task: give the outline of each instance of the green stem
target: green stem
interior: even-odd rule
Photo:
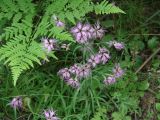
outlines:
[[[17,120],[17,112],[15,107],[14,110],[14,120]]]

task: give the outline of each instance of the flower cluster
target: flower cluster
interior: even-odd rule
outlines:
[[[106,85],[112,84],[116,82],[116,78],[120,78],[124,73],[123,69],[121,68],[119,64],[116,64],[113,70],[113,75],[110,76],[105,79],[104,82]]]
[[[10,103],[11,107],[15,108],[13,109],[18,109],[22,108],[22,98],[18,96],[18,97],[13,98],[11,102]]]
[[[44,110],[44,115],[46,119],[47,120],[60,120],[56,115],[55,111],[54,111],[50,109],[46,110]]]
[[[105,48],[100,48],[98,53],[96,54],[91,56],[88,60],[88,64],[90,64],[93,68],[97,66],[95,65],[97,65],[101,63],[103,64],[107,63],[110,58],[109,51]]]
[[[88,42],[92,39],[98,38],[102,38],[104,35],[105,31],[100,25],[98,22],[93,26],[90,24],[89,23],[83,24],[79,22],[76,26],[71,29],[71,32],[75,38],[75,39],[78,43],[83,44]]]
[[[80,80],[83,78],[85,78],[89,76],[91,72],[90,66],[87,64],[81,65],[75,64],[69,68],[64,68],[60,70],[59,70],[58,74],[61,78],[62,79],[69,85],[73,87],[74,88],[78,88],[80,85],[79,79]]]
[[[120,51],[120,50],[124,49],[124,43],[115,41],[110,41],[109,43],[108,41],[109,47],[113,47],[112,46],[116,49]]]
[[[58,75],[59,75],[61,79],[63,79],[66,83],[74,88],[78,88],[80,85],[79,79],[80,81],[81,79],[89,77],[91,74],[91,69],[96,67],[99,64],[103,64],[107,63],[110,58],[109,51],[105,48],[100,48],[98,53],[94,55],[93,55],[88,59],[86,64],[81,65],[75,64],[69,68],[64,68],[59,70]]]
[[[93,54],[87,59],[87,63],[83,65],[74,64],[74,65],[68,68],[64,68],[60,70],[59,70],[58,74],[60,77],[62,79],[69,85],[75,88],[78,88],[80,85],[80,80],[87,77],[91,74],[91,70],[97,66],[99,64],[105,64],[109,61],[110,57],[111,59],[109,51],[105,48],[102,47],[101,49],[100,47],[98,53],[94,54]],[[94,39],[100,39],[104,36],[105,32],[105,30],[101,27],[99,22],[98,22],[94,25],[87,23],[84,24],[80,22],[75,26],[71,28],[71,32],[75,38],[76,42],[80,44],[84,44],[89,45],[88,43],[89,43]],[[110,76],[104,80],[104,83],[108,85],[108,84],[112,84],[116,82],[116,78],[117,78],[121,77],[124,73],[124,72],[119,65],[118,63],[113,70],[113,75]],[[109,47],[113,47],[119,51],[123,49],[124,49],[124,44],[121,42],[114,41],[110,41],[109,43],[108,41]]]

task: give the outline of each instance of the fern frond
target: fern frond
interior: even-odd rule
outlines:
[[[118,13],[126,13],[118,7],[113,4],[108,2],[109,1],[103,0],[102,2],[97,4],[97,5],[94,6],[95,12],[97,14],[105,14]]]
[[[17,16],[13,18],[16,18],[18,15],[17,14],[21,15],[19,14],[22,13],[26,15],[29,13],[30,14],[34,14],[35,12],[35,6],[32,2],[32,0],[0,0],[0,10],[1,8],[0,15],[0,22],[3,18],[7,18],[8,20],[13,19],[11,18],[15,15]]]
[[[12,75],[13,75],[14,85],[15,85],[18,78],[23,71],[26,70],[31,69],[29,68],[34,67],[34,63],[37,62],[35,63],[41,64],[40,59],[46,59],[46,54],[43,50],[40,44],[34,41],[33,41],[29,44],[27,44],[25,39],[29,39],[27,37],[23,36],[24,37],[20,36],[22,37],[17,37],[17,39],[14,39],[9,42],[7,42],[7,44],[0,48],[0,58],[1,62],[2,60],[6,61],[4,63],[11,67]],[[22,38],[22,40],[19,39]]]
[[[20,66],[16,66],[11,68],[13,80],[15,82],[13,83],[15,87],[17,80],[22,72],[23,70],[24,69],[20,68]]]
[[[32,31],[32,25],[33,27],[32,23],[30,23],[24,20],[22,20],[22,23],[15,23],[11,25],[13,26],[4,28],[4,32],[5,31],[1,36],[2,39],[2,37],[5,38],[7,40],[11,38],[13,38],[19,35],[23,35],[23,34],[29,37],[31,35]]]
[[[70,41],[74,42],[74,41],[70,33],[66,31],[63,31],[63,29],[55,26],[56,27],[54,27],[51,29],[50,29],[48,37],[53,37],[59,40],[66,41]]]
[[[3,18],[7,18],[8,19],[8,23],[12,23],[10,24],[8,24],[7,27],[4,28],[2,34],[0,35],[0,39],[10,40],[8,39],[13,38],[16,36],[21,35],[23,35],[30,36],[32,32],[33,24],[33,18],[35,15],[35,6],[32,2],[32,0],[1,0],[0,7],[1,11],[0,12],[0,16],[1,14],[4,16],[0,17],[0,23]]]
[[[76,19],[80,20],[83,17],[88,13],[92,11],[93,11],[93,7],[91,3],[91,0],[68,0],[70,1],[66,0],[59,0],[55,1],[47,7],[46,12],[45,14],[47,15],[51,15],[55,14],[56,15],[61,19],[63,20],[66,19],[74,24],[75,24]]]

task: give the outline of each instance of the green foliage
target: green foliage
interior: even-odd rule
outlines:
[[[123,114],[120,112],[115,112],[113,113],[112,114],[113,120],[131,120],[131,117],[129,116],[127,116]]]
[[[143,39],[139,36],[133,36],[135,37],[131,40],[133,41],[130,41],[129,46],[131,50],[135,51],[135,52],[144,50],[145,46],[144,42],[140,39]]]
[[[157,47],[159,43],[158,38],[156,37],[152,37],[148,42],[148,47],[153,50],[153,49],[157,48]]]
[[[35,6],[32,2],[32,0],[22,0],[24,1],[20,0],[1,0],[0,3],[1,12],[0,13],[0,22],[1,20],[7,18],[5,19],[12,20],[13,18],[13,23],[17,22],[18,21],[22,18],[22,15],[29,16],[32,14],[34,14],[35,10]],[[31,14],[28,14],[29,13]]]
[[[113,3],[109,3],[108,1],[104,0],[100,3],[99,3],[96,5],[94,7],[96,14],[105,14],[118,13],[126,13],[120,9],[120,8],[115,6]]]
[[[11,40],[5,45],[3,45],[0,49],[0,53],[1,55],[0,60],[4,60],[6,65],[7,64],[11,67],[12,75],[13,75],[14,85],[15,85],[17,80],[19,76],[22,72],[23,71],[29,69],[30,67],[34,67],[33,62],[35,62],[39,64],[41,64],[39,58],[45,59],[46,57],[45,53],[42,49],[42,48],[38,42],[32,41],[32,42],[28,44],[26,43],[28,38],[24,36],[17,36]]]
[[[3,30],[2,34],[0,35],[0,39],[7,43],[0,48],[0,53],[1,57],[0,60],[3,60],[6,65],[7,63],[9,67],[10,66],[12,72],[14,83],[15,86],[17,80],[19,76],[23,71],[28,69],[31,67],[33,67],[33,63],[34,61],[39,63],[40,65],[40,61],[39,58],[46,58],[43,56],[45,56],[43,51],[39,44],[35,42],[32,38],[33,30],[33,19],[35,15],[36,11],[35,10],[35,4],[33,4],[31,0],[23,0],[25,1],[17,0],[2,0],[0,5],[1,11],[0,13],[2,17],[1,17],[0,21],[1,21],[6,18],[6,24],[7,22],[11,23],[7,25]]]
[[[106,115],[105,115],[107,111],[106,110],[105,108],[99,108],[97,112],[95,113],[93,118],[90,120],[106,120]]]
[[[11,69],[14,81],[14,86],[18,78],[21,73],[26,70],[33,66],[33,62],[36,62],[40,64],[40,59],[46,59],[45,54],[42,50],[38,43],[37,39],[40,39],[40,37],[46,37],[50,38],[52,37],[62,41],[68,41],[73,42],[74,40],[69,32],[64,28],[60,28],[55,26],[54,20],[52,16],[54,15],[64,22],[70,22],[76,24],[76,20],[82,20],[85,16],[87,14],[95,10],[96,14],[100,14],[101,13],[105,14],[114,13],[125,13],[117,7],[113,6],[106,1],[104,1],[95,5],[91,0],[65,0],[43,1],[36,5],[32,0],[0,0],[0,6],[1,11],[0,14],[0,22],[3,22],[2,27],[3,28],[1,32],[0,39],[7,43],[0,48],[0,55],[1,55],[0,59],[4,61]],[[52,56],[56,57],[52,53]],[[108,10],[109,7],[109,12]]]
[[[77,0],[79,1],[75,0],[58,0],[53,2],[51,2],[53,3],[49,5],[46,9],[46,15],[51,15],[55,14],[56,15],[61,19],[63,20],[66,19],[74,24],[76,23],[76,20],[75,19],[81,20],[81,18],[85,16],[85,15],[93,10],[93,7],[91,3],[91,0]]]
[[[103,0],[96,3],[97,0],[0,0],[0,67],[0,97],[0,119],[14,119],[35,120],[44,119],[43,109],[52,108],[56,111],[56,115],[61,119],[66,120],[129,120],[133,119],[150,120],[160,120],[160,107],[159,102],[160,98],[159,87],[160,82],[159,71],[160,62],[159,61],[159,54],[150,60],[137,75],[135,72],[143,63],[159,46],[159,38],[152,35],[157,35],[159,37],[158,30],[160,14],[159,7],[159,1],[155,0],[140,0],[118,0],[114,2],[126,11],[126,15],[103,16],[103,14],[118,13],[125,13],[108,1]],[[96,52],[99,47],[105,46],[108,41],[113,40],[117,40],[125,43],[125,51],[116,51],[113,49],[109,49],[111,54],[111,60],[105,65],[100,65],[92,71],[92,75],[84,80],[81,80],[81,85],[79,89],[73,89],[66,85],[57,75],[57,71],[63,67],[72,65],[75,63],[82,63],[87,59],[81,58],[82,50],[84,46],[80,46],[74,43],[74,39],[71,35],[68,28],[80,21],[85,22],[91,21],[93,23],[97,21],[97,17],[100,21],[102,26],[107,29],[106,34],[102,40],[95,40],[94,47]],[[42,37],[55,38],[64,43],[70,43],[70,48],[67,52],[62,50],[54,51],[48,54],[41,48],[40,40]],[[116,83],[111,85],[104,85],[103,83],[104,77],[109,76],[113,67],[118,61],[123,68],[126,74],[121,78],[117,79]],[[21,96],[23,100],[23,108],[18,110],[15,115],[9,104],[15,96]],[[65,27],[59,28],[55,26],[55,22],[51,16],[56,15],[59,19],[65,23]],[[11,80],[17,81],[18,76],[20,80],[16,83],[16,88],[12,85]],[[86,51],[84,57],[91,51]],[[11,69],[13,78],[9,75]],[[43,60],[46,60],[45,64],[41,64]],[[50,61],[51,62],[47,62],[47,57]],[[54,58],[50,60],[50,56]],[[58,61],[54,60],[59,59]]]
[[[160,103],[156,103],[156,109],[159,113],[160,111]]]
[[[140,82],[138,86],[137,86],[139,90],[147,90],[149,88],[149,84],[148,81],[143,81],[141,82]]]
[[[21,23],[14,22],[16,23],[12,23],[12,26],[4,28],[4,31],[6,32],[2,33],[1,37],[6,40],[9,40],[14,38],[19,35],[24,35],[29,38],[31,36],[32,32],[32,28],[33,26],[31,22],[24,20],[23,19]]]

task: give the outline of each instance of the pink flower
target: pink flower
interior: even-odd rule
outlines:
[[[55,23],[57,27],[64,27],[65,25],[62,21],[58,20],[57,19],[56,23]]]
[[[80,69],[80,67],[76,64],[74,64],[74,65],[70,67],[69,71],[73,74],[78,74]]]
[[[112,41],[108,42],[109,47],[115,46],[114,47],[115,49],[120,50],[124,49],[124,43],[115,41]]]
[[[93,55],[89,58],[91,59],[88,59],[88,64],[90,64],[93,68],[97,66],[96,65],[100,63],[100,55],[96,54],[98,55]]]
[[[105,65],[106,61],[107,63],[110,58],[109,51],[105,48],[100,48],[99,51],[100,61],[101,61],[103,65],[104,63]]]
[[[45,110],[44,113],[46,120],[61,120],[57,117],[56,116],[55,111],[54,111],[50,109],[49,110]]]
[[[59,74],[61,78],[65,80],[69,79],[71,76],[70,72],[68,68],[64,68],[60,70],[59,69],[58,76]]]
[[[42,42],[43,46],[47,51],[48,52],[49,52],[56,49],[57,45],[56,43],[58,42],[54,39],[52,39],[42,38]]]
[[[57,16],[55,15],[52,16],[55,22],[55,25],[58,27],[64,27],[65,25],[65,23],[59,20]]]
[[[114,45],[114,46],[117,50],[121,50],[124,49],[124,44],[119,42],[115,42]]]
[[[89,24],[84,24],[82,30],[86,32],[88,39],[92,39],[94,37],[92,35],[94,31],[93,27]]]
[[[79,72],[77,73],[77,77],[81,79],[81,78],[85,78],[89,76],[91,73],[90,65],[88,64],[84,64],[86,65],[82,65],[80,68]]]
[[[101,53],[100,55],[100,59],[103,65],[104,64],[107,62],[109,62],[107,61],[111,58],[110,57],[108,53]]]
[[[114,69],[113,70],[114,75],[116,78],[121,77],[124,73],[124,72],[121,68],[119,64],[116,64]]]
[[[100,39],[104,36],[105,32],[105,30],[101,27],[99,22],[98,22],[94,25],[94,29],[93,36],[95,38],[99,38]]]
[[[116,82],[116,80],[114,76],[109,76],[108,78],[103,81],[106,85],[108,85],[112,84]]]
[[[83,44],[88,42],[90,38],[91,39],[92,38],[92,34],[90,30],[92,29],[90,28],[92,28],[90,24],[83,24],[79,22],[76,26],[71,29],[71,32],[75,38],[78,43]]]
[[[10,104],[12,106],[10,107],[17,108],[22,108],[22,98],[18,96],[18,97],[13,98]]]
[[[74,88],[79,88],[80,84],[78,80],[73,80],[75,79],[71,78],[66,81],[68,85],[72,86]]]

